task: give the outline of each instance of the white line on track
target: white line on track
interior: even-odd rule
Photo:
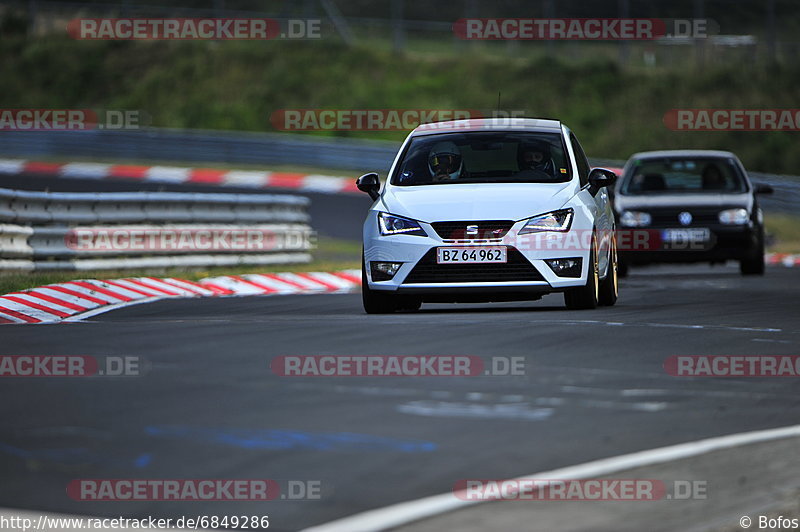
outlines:
[[[511,480],[520,480],[533,478],[582,479],[599,477],[626,470],[688,458],[728,448],[770,441],[784,438],[800,436],[800,425],[741,433],[695,441],[617,456],[550,471],[540,472],[522,476]],[[449,492],[372,510],[305,529],[303,532],[368,532],[385,530],[403,525],[483,502],[459,498],[453,492]]]
[[[108,305],[104,306],[65,318],[60,321],[67,322],[79,322],[85,319],[107,312],[127,307],[155,301],[162,299],[161,297],[148,297],[142,299]],[[164,296],[165,299],[168,296]]]

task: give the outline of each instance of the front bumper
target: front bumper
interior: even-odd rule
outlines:
[[[743,260],[760,251],[760,228],[752,224],[736,226],[716,224],[703,226],[710,230],[710,239],[706,242],[694,245],[672,247],[666,245],[657,238],[650,240],[653,244],[639,248],[635,245],[627,246],[621,246],[619,253],[620,260],[629,264],[672,263],[717,262],[729,260]],[[686,229],[673,226],[651,227],[641,229],[652,235],[660,235],[664,230],[673,229]],[[635,228],[627,231],[637,231]]]
[[[593,223],[577,209],[570,231],[563,233],[552,232],[518,235],[525,221],[516,222],[503,238],[465,239],[444,239],[427,223],[419,222],[428,236],[393,235],[381,236],[378,231],[376,211],[371,211],[364,226],[364,254],[369,289],[422,296],[427,300],[434,300],[438,297],[447,300],[493,301],[536,298],[542,295],[586,284]],[[440,265],[436,263],[436,247],[507,246],[507,264],[452,264]],[[562,277],[554,273],[544,260],[558,258],[581,258],[581,272],[579,277]],[[371,261],[403,263],[391,280],[377,281],[372,280],[370,265]]]

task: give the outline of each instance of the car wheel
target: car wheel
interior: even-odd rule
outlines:
[[[764,275],[765,269],[765,253],[763,231],[759,236],[758,241],[753,250],[748,254],[747,258],[740,261],[740,271],[742,275]]]
[[[589,255],[588,278],[586,285],[581,287],[568,289],[564,294],[565,303],[568,309],[576,310],[579,309],[593,309],[597,307],[599,296],[599,273],[597,257],[598,251],[596,238],[593,234],[592,241],[592,249]]]
[[[755,256],[740,261],[740,271],[742,275],[764,275],[765,269],[765,260],[763,251]]]
[[[362,303],[364,309],[367,314],[385,314],[392,313],[399,309],[398,301],[395,295],[382,293],[378,291],[370,290],[366,273],[365,261],[362,256]]]
[[[629,270],[630,268],[628,263],[620,260],[618,263],[618,277],[621,278],[626,278],[629,274]]]
[[[402,297],[398,302],[399,310],[412,312],[420,309],[422,304],[422,300],[418,298],[408,297]]]
[[[618,266],[619,268],[616,235],[612,235],[611,246],[609,252],[609,261],[608,272],[605,279],[600,282],[598,304],[606,306],[612,306],[617,302],[619,292],[618,285]]]

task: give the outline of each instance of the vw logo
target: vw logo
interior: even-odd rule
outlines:
[[[686,226],[692,223],[692,215],[688,212],[682,212],[678,215],[678,219],[681,224],[682,225]]]
[[[478,225],[468,225],[466,228],[466,235],[475,236],[473,235],[478,235]]]

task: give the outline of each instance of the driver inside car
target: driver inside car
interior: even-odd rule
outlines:
[[[457,179],[461,176],[463,169],[463,164],[460,150],[456,144],[450,141],[438,142],[431,150],[428,159],[428,164],[433,182],[440,182]]]
[[[518,151],[518,163],[520,171],[515,174],[518,177],[528,178],[533,177],[541,177],[542,172],[553,179],[555,176],[555,164],[552,159],[550,149],[548,143],[538,142],[520,144]]]
[[[726,178],[715,164],[711,163],[704,168],[702,175],[702,188],[706,190],[721,190],[726,188]]]

